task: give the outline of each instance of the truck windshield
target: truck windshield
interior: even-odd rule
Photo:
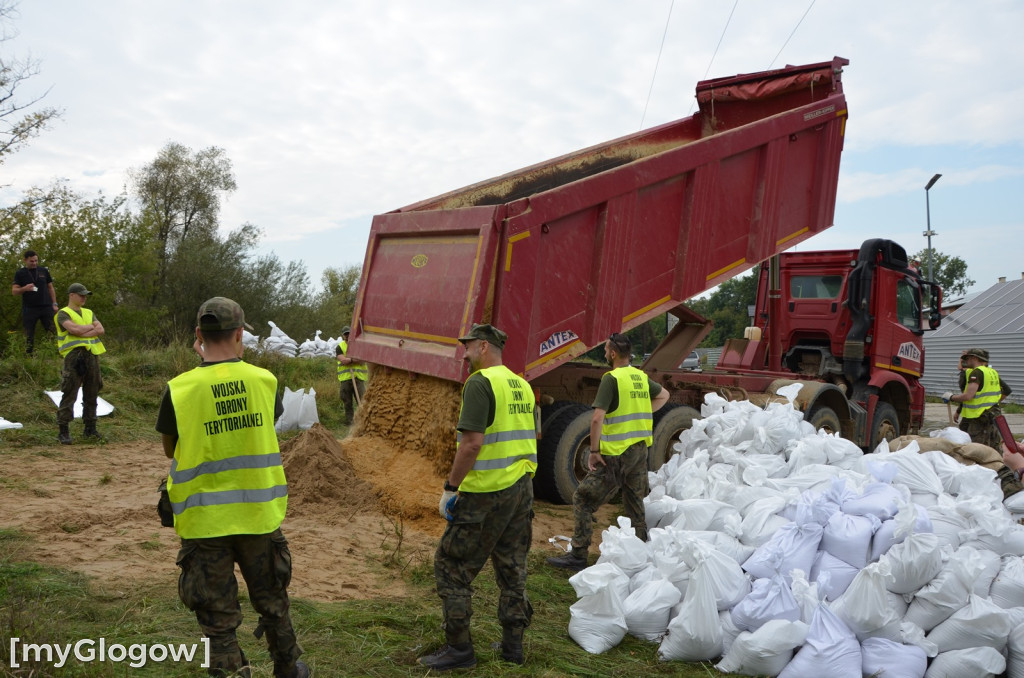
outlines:
[[[802,275],[790,277],[790,297],[802,299],[833,299],[838,297],[842,284],[842,276],[836,275]]]
[[[919,292],[917,286],[910,283],[905,280],[900,280],[897,284],[897,313],[900,324],[912,330],[921,330],[921,312],[918,297]]]

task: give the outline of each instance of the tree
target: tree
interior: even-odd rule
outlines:
[[[724,282],[707,297],[695,300],[689,304],[690,308],[713,321],[714,327],[700,346],[709,347],[723,346],[727,339],[743,337],[743,331],[749,324],[748,307],[756,302],[759,269],[755,267],[748,275],[733,278]]]
[[[144,219],[152,225],[157,244],[158,262],[157,287],[155,301],[167,290],[166,283],[168,263],[176,250],[189,236],[208,237],[217,231],[222,193],[230,193],[237,188],[230,161],[222,148],[212,147],[195,152],[182,144],[171,142],[164,147],[153,162],[143,167],[129,171],[134,193],[141,206]]]
[[[321,279],[322,290],[315,298],[316,314],[320,321],[322,330],[332,337],[340,337],[343,326],[351,324],[361,275],[361,267],[353,265],[343,268],[326,268],[322,274]]]
[[[946,298],[965,295],[970,287],[976,282],[967,276],[967,263],[959,257],[944,254],[932,248],[931,253],[933,258],[931,263],[932,279],[940,285]],[[927,276],[929,270],[928,249],[923,249],[911,257],[921,262],[921,276]]]

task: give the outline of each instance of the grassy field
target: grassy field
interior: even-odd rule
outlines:
[[[0,524],[0,676],[205,676],[198,664],[149,663],[137,669],[123,663],[78,663],[53,671],[49,662],[25,664],[12,670],[10,652],[12,637],[27,643],[70,643],[103,637],[110,644],[196,643],[200,634],[194,617],[178,600],[175,581],[145,586],[131,584],[131,578],[112,583],[90,579],[76,572],[52,568],[26,559],[24,553],[31,544],[30,536]],[[406,597],[332,603],[293,599],[293,620],[315,676],[421,676],[429,673],[415,664],[416,657],[438,648],[442,641],[440,603],[434,592],[431,565],[423,564],[396,571],[412,592]],[[527,665],[519,667],[503,663],[488,646],[501,636],[495,612],[499,595],[489,565],[476,581],[474,630],[479,662],[475,676],[608,676],[669,675],[693,678],[722,675],[709,664],[660,663],[656,644],[627,637],[618,647],[598,657],[587,653],[568,637],[569,606],[577,599],[564,573],[543,565],[544,553],[533,553],[528,590],[536,612],[526,640]],[[100,419],[100,429],[111,442],[155,441],[155,413],[166,381],[199,362],[189,347],[184,345],[160,351],[113,347],[100,359],[105,385],[102,396],[117,407],[112,415]],[[11,350],[0,361],[0,417],[24,424],[23,429],[0,431],[0,470],[14,459],[13,450],[56,445],[55,407],[42,391],[57,389],[61,359],[43,350],[31,359]],[[330,358],[307,360],[268,356],[246,358],[273,371],[289,389],[315,388],[321,423],[339,437],[346,433],[337,399],[334,363]],[[257,676],[270,676],[273,668],[263,641],[251,636],[258,617],[243,597],[244,622],[238,635]],[[369,553],[365,556],[384,569],[404,561],[393,554]],[[71,434],[80,432],[76,421]]]

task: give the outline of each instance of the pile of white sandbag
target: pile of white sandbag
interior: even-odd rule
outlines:
[[[722,672],[802,678],[882,675],[887,677],[994,676],[1005,671],[1010,678],[1024,677],[1024,533],[1006,505],[994,470],[962,465],[940,452],[921,453],[915,444],[893,453],[885,443],[868,456],[848,440],[815,431],[790,404],[774,403],[763,409],[748,402],[729,402],[709,393],[698,419],[676,445],[677,455],[650,477],[652,490],[645,503],[650,540],[641,542],[625,518],[603,532],[598,562],[569,579],[579,598],[570,610],[569,635],[590,653],[607,652],[628,633],[658,643],[662,660],[715,661]],[[792,399],[799,385],[779,390]],[[1006,500],[1007,505],[1024,501],[1021,493]]]
[[[316,330],[314,338],[304,341],[298,348],[298,357],[303,358],[328,357],[332,359],[336,357],[336,348],[339,342],[338,339],[332,338],[325,340],[321,338],[321,330]]]
[[[298,349],[297,342],[289,336],[272,321],[267,321],[271,328],[270,335],[263,339],[260,345],[261,351],[269,353],[275,353],[289,357],[295,357]]]
[[[271,328],[270,335],[261,340],[260,337],[243,330],[243,347],[258,352],[276,353],[288,357],[312,358],[321,357],[335,358],[335,350],[341,339],[334,338],[321,339],[321,330],[317,330],[314,337],[299,344],[282,330],[272,321],[267,321]]]

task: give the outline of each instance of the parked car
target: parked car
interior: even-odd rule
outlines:
[[[684,360],[680,366],[680,369],[696,370],[700,370],[700,357],[696,351],[692,351]]]

